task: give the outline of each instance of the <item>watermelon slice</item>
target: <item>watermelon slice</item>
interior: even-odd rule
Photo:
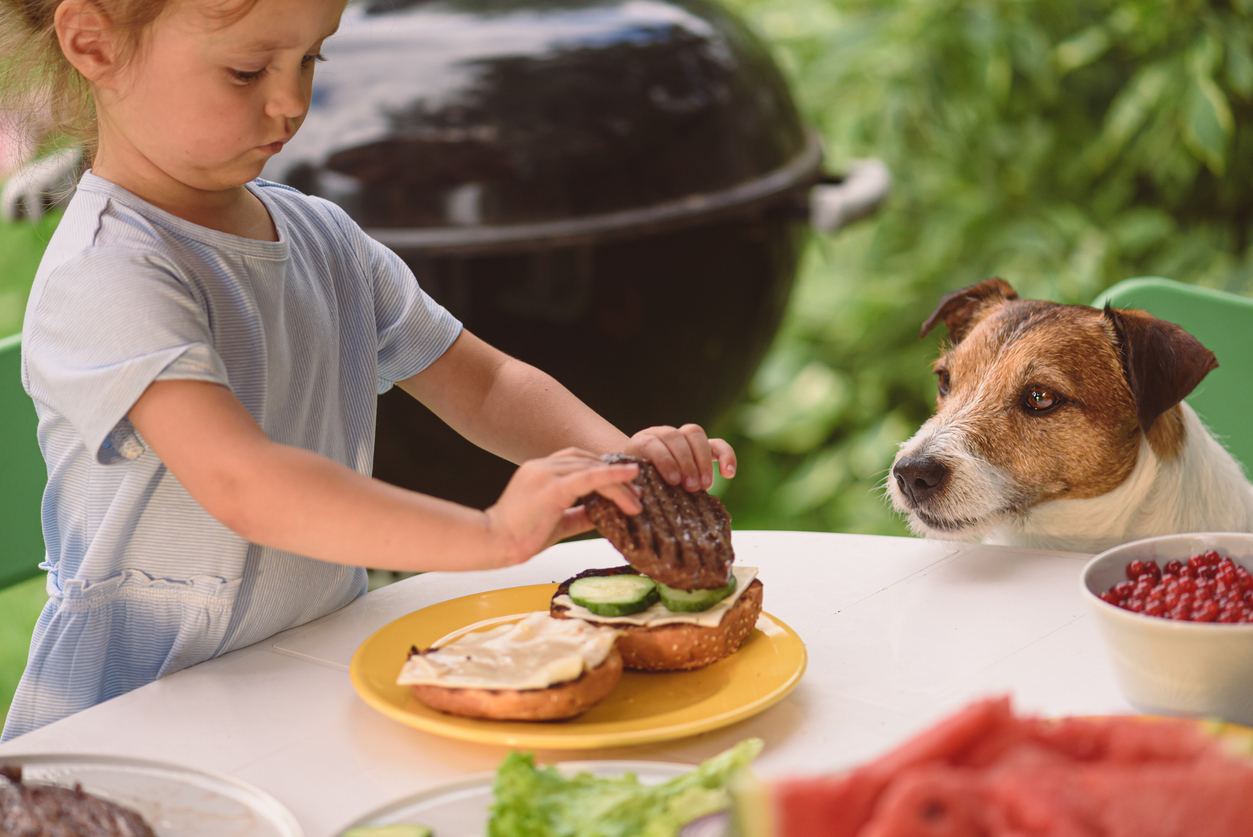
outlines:
[[[867,765],[837,775],[786,779],[769,783],[756,793],[769,816],[757,815],[758,830],[744,829],[748,837],[1253,837],[1253,760],[1231,752],[1253,753],[1253,730],[1133,716],[1050,720],[1014,716],[1007,698],[976,702]]]

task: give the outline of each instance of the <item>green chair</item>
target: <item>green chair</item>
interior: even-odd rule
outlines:
[[[41,500],[47,477],[47,471],[36,441],[37,419],[33,403],[22,387],[20,375],[20,335],[0,339],[0,590],[40,574],[38,566],[45,554],[41,523]]]
[[[1181,326],[1215,354],[1220,366],[1209,374],[1186,400],[1215,435],[1244,466],[1246,473],[1253,474],[1253,316],[1253,298],[1189,285],[1167,279],[1152,277],[1126,280],[1107,289],[1092,304],[1101,308],[1107,303],[1113,307],[1139,309]]]

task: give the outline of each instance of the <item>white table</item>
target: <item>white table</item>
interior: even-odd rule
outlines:
[[[1118,692],[1094,626],[1080,597],[1078,580],[1086,555],[898,538],[813,533],[748,531],[734,533],[738,561],[760,568],[766,610],[793,627],[807,644],[810,665],[791,695],[762,714],[724,729],[672,742],[615,749],[538,752],[537,760],[628,759],[698,762],[752,735],[767,743],[755,767],[765,777],[844,767],[874,755],[975,697],[1011,692],[1019,710],[1051,714],[1132,712]],[[448,599],[502,587],[559,581],[586,568],[622,563],[619,555],[602,540],[560,544],[521,566],[491,572],[426,574],[375,591],[334,614],[182,672],[0,746],[0,753],[106,753],[163,760],[232,775],[270,792],[294,813],[309,837],[328,837],[362,814],[415,792],[497,767],[505,749],[447,739],[404,726],[371,709],[355,694],[347,672],[352,653],[374,630],[409,612]]]

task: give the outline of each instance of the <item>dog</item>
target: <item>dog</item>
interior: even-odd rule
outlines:
[[[937,412],[902,446],[893,462],[887,488],[893,506],[920,536],[1090,553],[1143,537],[1188,531],[1253,531],[1253,490],[1240,465],[1207,430],[1184,399],[1217,364],[1214,355],[1182,328],[1138,310],[1087,307],[1021,299],[1007,281],[995,277],[945,296],[920,329],[923,338],[942,320],[949,330],[949,344],[933,366],[938,386]]]

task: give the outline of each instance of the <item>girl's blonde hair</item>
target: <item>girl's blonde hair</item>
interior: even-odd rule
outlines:
[[[89,160],[96,142],[96,111],[89,84],[62,54],[54,26],[55,12],[64,0],[0,0],[0,107],[23,114],[24,128],[37,136],[67,135],[83,143]],[[172,0],[95,0],[95,4],[105,13],[120,36],[124,57],[132,56],[146,30],[160,15]]]
[[[61,50],[55,29],[55,13],[64,0],[0,0],[0,110],[16,111],[25,115],[24,127],[35,135],[43,137],[69,136],[83,143],[87,161],[93,157],[97,139],[96,109],[90,85],[68,61]],[[120,41],[119,61],[123,63],[135,56],[148,29],[174,0],[88,0],[107,16]],[[256,0],[225,1],[217,11],[224,21],[235,19],[250,10]]]

